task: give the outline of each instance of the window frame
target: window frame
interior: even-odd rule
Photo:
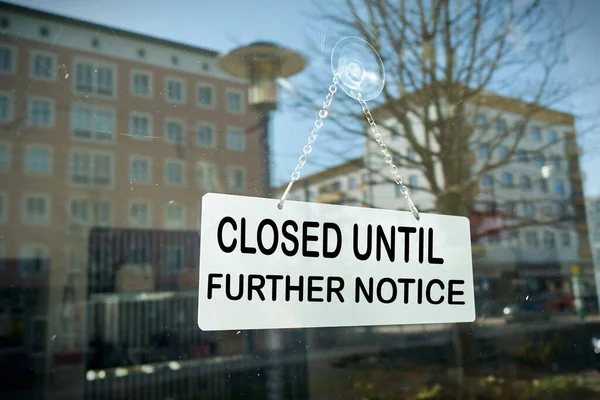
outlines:
[[[10,142],[6,141],[0,141],[0,149],[5,148],[6,148],[7,155],[6,157],[7,165],[6,169],[1,168],[2,166],[0,163],[0,173],[7,173],[11,172],[12,168],[12,146]]]
[[[170,187],[185,187],[187,182],[186,175],[186,163],[180,159],[172,158],[166,158],[164,161],[163,174],[164,172],[164,182],[165,186]],[[168,164],[177,164],[181,166],[181,179],[182,177],[181,183],[175,183],[169,182],[168,177]]]
[[[69,119],[69,127],[71,140],[84,143],[113,144],[116,142],[117,128],[117,112],[115,107],[107,105],[91,104],[87,104],[83,105],[79,102],[75,102],[71,104]],[[75,135],[74,110],[77,108],[86,108],[87,110],[92,112],[92,118],[96,118],[96,112],[101,111],[105,111],[111,114],[112,118],[111,134],[111,138],[106,140],[97,138],[96,135],[98,131],[93,129],[93,124],[92,122],[91,137],[89,138],[79,137]]]
[[[26,112],[27,116],[27,127],[35,129],[50,129],[54,128],[56,116],[55,115],[56,112],[55,107],[55,99],[50,97],[40,96],[34,95],[36,96],[28,96],[27,101],[27,108]],[[50,103],[49,125],[43,125],[33,124],[30,118],[32,117],[31,109],[32,105],[30,104],[34,101],[42,101]]]
[[[200,148],[207,149],[213,149],[217,148],[217,137],[216,133],[217,129],[215,124],[208,122],[201,121],[196,124],[196,129],[195,133],[196,133],[195,138],[196,146]],[[199,131],[202,126],[203,126],[211,127],[212,133],[212,142],[210,147],[208,147],[201,145],[198,139]]]
[[[168,144],[176,146],[182,146],[182,147],[186,146],[187,138],[187,127],[186,120],[182,118],[170,117],[165,117],[163,126],[165,142]],[[168,125],[171,123],[173,123],[181,125],[182,142],[180,143],[172,140],[169,136]]]
[[[243,152],[246,151],[246,133],[244,128],[237,126],[227,126],[225,134],[225,149],[229,151]],[[231,148],[229,145],[229,137],[230,133],[236,132],[236,131],[241,133],[240,138],[241,136],[241,144],[242,142],[241,148]]]
[[[142,141],[152,141],[153,137],[153,116],[151,113],[135,111],[130,111],[128,118],[128,136],[132,139]],[[133,129],[133,117],[143,117],[148,119],[148,136],[141,136],[134,134]]]
[[[12,51],[11,70],[7,71],[0,70],[0,75],[15,75],[17,70],[18,58],[18,49],[16,45],[10,44],[6,42],[0,42],[0,48],[5,48],[10,49],[11,53]]]
[[[76,188],[91,188],[103,190],[113,190],[115,187],[115,175],[116,171],[115,164],[116,157],[114,152],[95,148],[73,147],[69,149],[69,162],[66,177],[68,186]],[[72,173],[71,169],[75,153],[87,153],[91,155],[90,172],[90,178],[95,178],[93,173],[95,165],[94,159],[96,155],[104,155],[109,157],[110,161],[110,185],[98,186],[92,183],[86,184],[74,183],[72,180]]]
[[[50,225],[52,218],[52,199],[50,195],[46,193],[36,192],[25,192],[21,197],[21,223],[25,226],[46,226]],[[45,212],[40,220],[33,220],[26,214],[27,206],[27,200],[31,198],[40,198],[44,199],[45,203]]]
[[[148,228],[152,227],[152,205],[150,201],[143,199],[130,199],[128,203],[127,215],[128,219],[128,226],[136,228]],[[148,219],[147,224],[136,224],[138,223],[132,224],[131,222],[133,217],[131,212],[134,205],[139,205],[142,204],[146,206],[148,211]]]
[[[205,191],[218,190],[219,185],[219,181],[217,164],[210,162],[202,161],[198,161],[196,164],[195,174],[196,182],[196,186],[201,190]],[[210,169],[214,170],[214,186],[204,187],[200,185],[199,172],[201,166]]]
[[[34,248],[37,249],[41,249],[44,254],[44,260],[48,260],[50,255],[49,246],[43,243],[35,242],[24,242],[19,245],[19,259],[21,260],[25,259],[24,254],[26,249],[30,249]],[[37,274],[28,273],[24,273],[22,261],[19,264],[19,272],[20,276],[31,276]],[[47,263],[44,263],[44,271],[41,272],[42,275],[48,273],[48,267]]]
[[[56,54],[48,51],[40,50],[30,50],[30,63],[29,61],[30,68],[29,75],[30,79],[41,81],[50,82],[55,82],[57,77],[58,58]],[[35,75],[35,59],[38,55],[51,58],[53,63],[53,67],[51,71],[51,76],[49,77]]]
[[[132,97],[144,99],[152,99],[154,94],[153,85],[153,75],[152,71],[132,68],[130,71],[130,93]],[[141,95],[135,92],[135,75],[142,75],[148,77],[148,95]]]
[[[130,154],[128,158],[128,175],[130,183],[135,184],[143,185],[147,185],[151,184],[153,180],[152,167],[152,157],[143,155],[135,154]],[[148,163],[148,181],[133,180],[133,160],[142,160]]]
[[[238,166],[232,165],[227,167],[227,190],[235,193],[239,193],[244,192],[247,188],[247,169],[243,166]],[[232,177],[234,172],[238,172],[236,171],[241,171],[242,175],[242,188],[235,188],[230,185],[230,180]]]
[[[15,115],[15,104],[14,93],[4,90],[0,90],[0,95],[5,96],[9,99],[9,114],[8,119],[4,120],[0,120],[0,125],[4,124],[8,124],[14,121]]]
[[[52,175],[54,168],[53,163],[54,165],[54,151],[52,146],[44,144],[30,144],[25,146],[24,154],[23,161],[24,159],[23,167],[23,171],[26,175],[31,176],[48,176]],[[32,149],[42,149],[48,151],[49,155],[49,163],[48,167],[42,172],[37,172],[29,171],[27,167],[27,159],[28,151]]]
[[[164,77],[163,84],[163,89],[164,99],[167,103],[174,104],[186,104],[187,97],[186,84],[186,80],[183,78],[168,75]],[[181,85],[181,99],[173,99],[169,98],[169,93],[167,89],[168,85],[170,81],[178,83]]]
[[[117,64],[108,61],[86,57],[76,56],[72,62],[73,79],[71,79],[73,92],[87,95],[91,97],[114,100],[118,99],[118,71]],[[93,73],[91,85],[91,90],[89,91],[82,90],[77,87],[77,64],[92,64],[92,70],[97,70],[100,68],[108,68],[112,70],[112,91],[110,95],[106,94],[98,93],[97,72]]]
[[[176,203],[178,202],[174,202],[172,203],[168,203],[164,206],[162,207],[164,208],[163,213],[163,227],[166,229],[171,229],[175,230],[180,229],[186,229],[186,222],[187,208],[184,204]],[[168,214],[168,210],[169,206],[173,206],[174,205],[181,207],[182,213],[182,222],[181,226],[179,225],[175,226],[169,225],[167,216]]]
[[[246,109],[244,91],[240,89],[236,88],[226,88],[225,104],[227,112],[234,114],[244,114]],[[234,110],[230,108],[229,97],[230,94],[239,94],[240,98],[240,109],[238,110]]]
[[[9,196],[7,192],[8,191],[3,190],[1,191],[0,192],[0,199],[2,199],[2,206],[4,207],[0,207],[0,224],[4,224],[8,221],[9,209]]]
[[[205,109],[216,109],[217,98],[216,89],[215,85],[199,81],[200,82],[196,82],[195,89],[195,103],[197,107]],[[199,88],[210,88],[212,95],[212,100],[211,104],[201,104],[199,101]]]

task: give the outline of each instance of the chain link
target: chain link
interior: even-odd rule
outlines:
[[[279,210],[283,208],[283,204],[292,186],[300,177],[300,171],[306,163],[308,155],[312,152],[312,146],[316,140],[319,132],[323,125],[323,121],[328,115],[327,109],[331,106],[332,100],[338,89],[338,82],[339,82],[337,74],[333,78],[333,84],[329,86],[328,93],[315,121],[314,126],[309,136],[307,143],[303,149],[303,154],[298,158],[298,162],[291,176],[290,181],[286,189],[279,202],[278,206]]]
[[[390,154],[387,146],[383,141],[382,135],[380,133],[378,127],[366,102],[361,98],[359,94],[357,99],[362,108],[364,114],[369,125],[369,129],[378,145],[380,150],[384,157],[384,161],[388,164],[390,172],[393,174],[395,183],[400,186],[401,193],[408,203],[410,210],[418,221],[420,218],[420,214],[410,197],[408,189],[404,183],[402,177],[399,175],[397,166],[393,163],[393,158]]]

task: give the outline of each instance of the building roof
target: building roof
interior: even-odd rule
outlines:
[[[217,57],[220,53],[214,50],[195,46],[142,34],[78,19],[31,8],[0,1],[0,11],[9,11],[46,20],[64,24],[66,23],[99,32],[110,34],[114,34],[159,45],[168,46],[172,48],[199,54],[211,57]]]
[[[482,91],[473,95],[473,102],[481,106],[484,106],[518,114],[522,114],[531,113],[532,118],[556,124],[561,124],[573,126],[575,119],[574,115],[556,110],[534,103],[530,103],[517,98],[509,97],[486,91]],[[422,102],[426,102],[426,98],[433,96],[431,87],[425,87],[406,95],[405,98],[413,101],[417,103]],[[389,106],[384,104],[373,111],[376,117],[383,118],[390,115]],[[456,90],[461,91],[471,90],[464,85],[456,84]]]
[[[364,167],[364,161],[362,157],[358,158],[352,159],[343,163],[323,170],[300,179],[295,183],[296,185],[305,183],[309,184],[314,184],[336,176],[359,170]],[[283,192],[287,186],[288,183],[274,188],[274,192]]]

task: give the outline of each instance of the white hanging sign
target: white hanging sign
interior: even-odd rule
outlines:
[[[418,222],[410,212],[288,201],[281,210],[277,208],[279,200],[219,194],[208,194],[203,197],[202,206],[198,323],[202,331],[387,325],[472,322],[475,318],[472,259],[469,220],[463,217],[423,214]]]

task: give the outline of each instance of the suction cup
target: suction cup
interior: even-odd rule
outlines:
[[[351,97],[368,101],[377,97],[383,89],[385,82],[385,72],[383,63],[377,52],[369,43],[362,39],[357,37],[346,37],[337,42],[332,52],[331,61],[331,66],[333,73],[338,75],[339,84],[343,91]]]

